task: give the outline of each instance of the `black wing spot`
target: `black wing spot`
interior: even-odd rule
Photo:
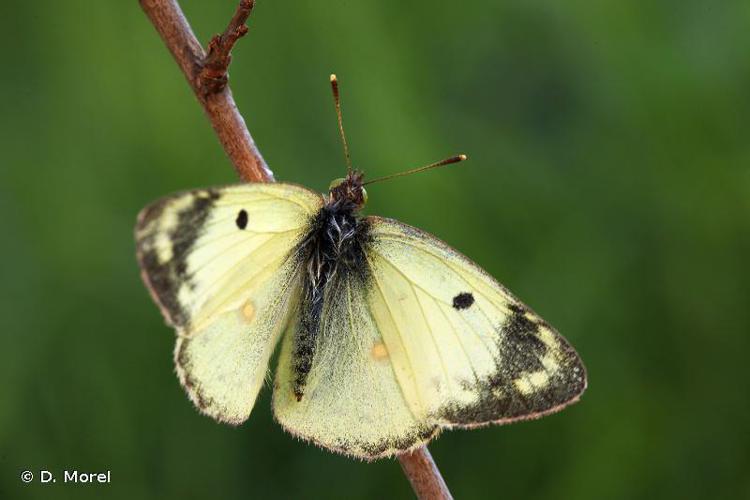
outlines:
[[[248,215],[247,213],[243,208],[239,213],[236,219],[236,223],[238,228],[242,230],[246,228],[248,221]]]
[[[452,303],[453,307],[458,310],[467,309],[473,304],[475,300],[472,294],[467,292],[462,292],[455,296]]]

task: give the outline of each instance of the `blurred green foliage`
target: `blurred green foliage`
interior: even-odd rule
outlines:
[[[745,1],[438,1],[259,1],[248,35],[236,48],[231,80],[237,101],[275,176],[322,190],[344,170],[327,79],[332,70],[340,76],[347,129],[356,165],[378,177],[464,151],[471,157],[466,164],[371,187],[368,210],[425,228],[472,257],[565,334],[589,366],[590,387],[579,404],[541,421],[445,434],[430,447],[456,497],[524,499],[731,498],[750,497],[749,377],[750,216],[750,5]],[[359,463],[293,440],[273,422],[266,389],[248,423],[235,429],[200,416],[181,390],[171,367],[172,336],[139,280],[132,235],[135,215],[147,202],[175,190],[235,182],[235,175],[182,77],[135,0],[101,2],[2,2],[0,39],[4,50],[0,88],[0,206],[3,234],[0,250],[0,498],[409,498],[411,491],[396,462]],[[112,485],[22,485],[21,470],[112,470]],[[224,28],[236,2],[185,0],[182,4],[201,41]]]

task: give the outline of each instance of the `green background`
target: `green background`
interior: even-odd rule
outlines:
[[[471,159],[465,164],[372,186],[367,212],[394,217],[433,233],[470,256],[560,330],[578,350],[589,370],[590,387],[579,404],[539,421],[443,434],[430,448],[456,498],[608,499],[750,497],[749,377],[750,216],[750,5],[744,1],[545,1],[261,0],[251,21],[251,32],[237,46],[231,77],[235,98],[276,177],[323,190],[344,171],[328,83],[329,72],[339,73],[348,134],[356,166],[377,177],[465,151]],[[181,390],[171,364],[172,335],[139,280],[132,234],[136,214],[146,203],[175,190],[236,182],[236,176],[179,71],[135,1],[2,1],[0,16],[3,56],[0,77],[0,272],[0,498],[408,498],[412,493],[395,460],[361,463],[297,442],[273,422],[266,388],[247,424],[233,429],[200,416]],[[183,7],[201,41],[225,27],[236,2],[184,0]],[[21,470],[112,470],[112,485],[21,484]]]

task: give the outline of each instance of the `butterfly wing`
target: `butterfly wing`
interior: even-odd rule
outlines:
[[[369,302],[371,312],[382,334],[400,386],[413,413],[421,418],[427,418],[444,427],[469,427],[538,417],[556,411],[577,400],[586,387],[586,373],[580,358],[567,341],[549,325],[475,264],[452,248],[427,233],[393,220],[369,217],[374,242],[368,255],[373,278]]]
[[[368,273],[364,281],[348,275],[338,278],[327,292],[318,343],[304,398],[298,403],[293,395],[293,374],[291,370],[292,335],[287,334],[282,350],[274,394],[274,413],[288,431],[333,450],[371,460],[420,446],[446,427],[467,427],[532,418],[553,412],[577,400],[587,385],[585,371],[580,359],[564,338],[471,261],[429,234],[390,219],[367,217],[370,239],[367,249]]]
[[[286,184],[263,184],[259,183],[188,192],[166,197],[145,208],[139,215],[136,230],[137,253],[144,280],[169,324],[176,328],[178,337],[175,352],[175,362],[180,381],[195,404],[203,412],[221,421],[240,423],[248,417],[266,372],[268,359],[298,297],[299,264],[292,250],[305,233],[310,220],[322,205],[322,196],[304,188]]]
[[[301,327],[299,321],[292,322],[283,338],[273,395],[273,408],[276,419],[290,433],[333,451],[364,459],[374,459],[407,449],[430,438],[437,430],[432,423],[417,420],[406,404],[378,328],[369,310],[366,284],[353,275],[340,275],[328,284],[313,360],[306,382],[304,395],[299,401],[295,396],[295,377],[293,358],[295,333]]]

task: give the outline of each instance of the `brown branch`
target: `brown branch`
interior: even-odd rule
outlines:
[[[205,94],[200,76],[205,66],[206,54],[193,33],[176,0],[139,0],[142,7],[181,69],[209,119],[225,151],[235,168],[240,178],[249,182],[273,181],[273,175],[256,146],[237,108],[228,84],[218,91]],[[228,52],[238,37],[235,25],[235,34],[227,37],[227,42],[221,43],[220,47],[225,47],[228,62]],[[233,19],[240,20],[246,10],[249,16],[249,9],[242,8],[247,2],[243,1]],[[233,36],[237,36],[229,45],[228,41]],[[231,21],[228,30],[233,27]]]
[[[452,500],[452,496],[437,467],[427,447],[423,446],[411,452],[402,454],[398,456],[402,469],[409,480],[415,493],[420,500]]]
[[[209,119],[226,153],[232,162],[240,178],[249,182],[273,182],[273,175],[258,150],[234,101],[228,84],[227,70],[231,60],[231,50],[238,39],[247,33],[246,22],[254,5],[254,0],[242,0],[224,33],[213,37],[208,46],[207,55],[196,38],[176,0],[139,0],[142,8],[151,21],[182,71]],[[422,447],[412,452],[400,455],[399,461],[418,498],[422,500],[453,499],[427,448]]]
[[[208,52],[199,76],[199,84],[204,96],[222,91],[228,83],[227,71],[231,60],[231,51],[236,41],[248,32],[248,28],[245,23],[249,17],[254,6],[254,0],[242,0],[238,6],[236,11],[225,31],[222,35],[214,35],[208,45]]]

